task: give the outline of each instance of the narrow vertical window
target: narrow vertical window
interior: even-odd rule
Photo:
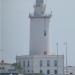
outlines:
[[[57,66],[57,60],[54,61],[54,66]]]
[[[51,61],[47,60],[47,66],[50,66],[50,62]]]
[[[54,70],[54,74],[57,74],[58,73],[57,70]]]
[[[29,73],[29,70],[28,71]]]
[[[44,51],[44,55],[47,55],[47,53],[48,52]]]
[[[42,60],[40,60],[40,67],[44,66],[43,65]]]
[[[47,70],[47,74],[50,74],[50,70]]]
[[[41,69],[40,71],[41,75],[43,72]]]
[[[44,31],[44,36],[46,36],[46,31]]]
[[[70,75],[73,75],[72,71],[71,73],[70,71]]]

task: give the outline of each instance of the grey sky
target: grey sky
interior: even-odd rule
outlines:
[[[1,0],[0,1],[0,49],[1,47]]]
[[[15,61],[15,56],[18,55],[23,55],[28,54],[29,48],[29,20],[28,16],[31,11],[32,14],[33,10],[33,6],[35,2],[35,0],[2,0],[2,4],[1,1],[1,0],[0,1],[0,2],[2,5],[2,9],[0,7],[0,11],[2,10],[2,14],[1,13],[0,16],[1,19],[1,14],[2,16],[2,18],[0,21],[0,26],[2,25],[2,28],[0,27],[2,29],[2,32],[1,32],[3,36],[1,36],[0,38],[2,37],[2,41],[1,45],[3,46],[0,48],[4,50],[4,56],[6,60],[6,61],[10,62]],[[53,15],[50,23],[50,34],[51,38],[50,45],[51,50],[55,53],[56,51],[56,43],[58,39],[59,45],[59,54],[65,54],[65,48],[64,43],[67,39],[68,43],[68,65],[75,65],[74,62],[75,64],[74,56],[75,58],[75,45],[74,47],[75,43],[75,0],[45,0],[46,5],[47,3],[47,8],[46,12],[48,13],[52,10],[53,11]],[[2,24],[1,25],[1,20],[2,20]]]

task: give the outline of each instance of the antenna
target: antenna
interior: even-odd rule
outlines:
[[[57,50],[57,75],[58,73],[58,44],[59,46],[58,42],[58,40],[56,44]]]
[[[56,43],[57,51],[57,56],[58,54],[58,42]]]
[[[67,75],[67,71],[68,73],[67,68],[67,41],[63,44],[65,45],[66,53],[66,75]]]

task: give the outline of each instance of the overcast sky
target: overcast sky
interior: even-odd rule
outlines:
[[[3,56],[6,61],[10,62],[14,62],[15,60],[15,56],[18,55],[24,55],[29,53],[29,22],[30,24],[29,19],[29,13],[32,13],[33,11],[33,5],[35,4],[35,0],[2,0],[2,4],[1,1],[1,0],[0,1],[0,29],[1,27],[0,32],[1,38],[0,36],[0,41],[3,41],[1,42],[0,43],[0,47],[3,51]],[[56,43],[58,39],[59,45],[59,54],[64,54],[65,56],[65,47],[64,43],[67,39],[68,45],[68,65],[75,65],[75,59],[74,61],[75,53],[75,0],[45,0],[45,2],[47,6],[46,13],[50,13],[51,9],[53,11],[53,15],[50,21],[50,38],[51,36],[50,41],[51,39],[50,44],[50,49],[53,54],[57,53],[56,52]],[[1,12],[2,10],[2,14]],[[1,57],[1,53],[0,55]]]

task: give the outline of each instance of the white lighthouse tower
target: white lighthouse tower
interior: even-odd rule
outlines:
[[[51,13],[48,15],[45,14],[45,9],[46,7],[44,3],[44,0],[36,0],[36,4],[34,6],[34,13],[29,15],[30,21],[30,50],[29,55],[19,56],[16,57],[16,61],[18,65],[19,64],[21,66],[22,70],[21,69],[22,73],[41,73],[47,75],[64,75],[64,56],[62,55],[48,55],[49,51],[49,25],[50,19],[52,15]]]
[[[44,54],[45,55],[49,53],[49,21],[51,17],[52,14],[46,15],[45,12],[46,5],[44,4],[44,0],[36,0],[36,5],[34,5],[34,14],[30,15],[32,14],[29,15],[30,19],[30,55],[43,55]]]

